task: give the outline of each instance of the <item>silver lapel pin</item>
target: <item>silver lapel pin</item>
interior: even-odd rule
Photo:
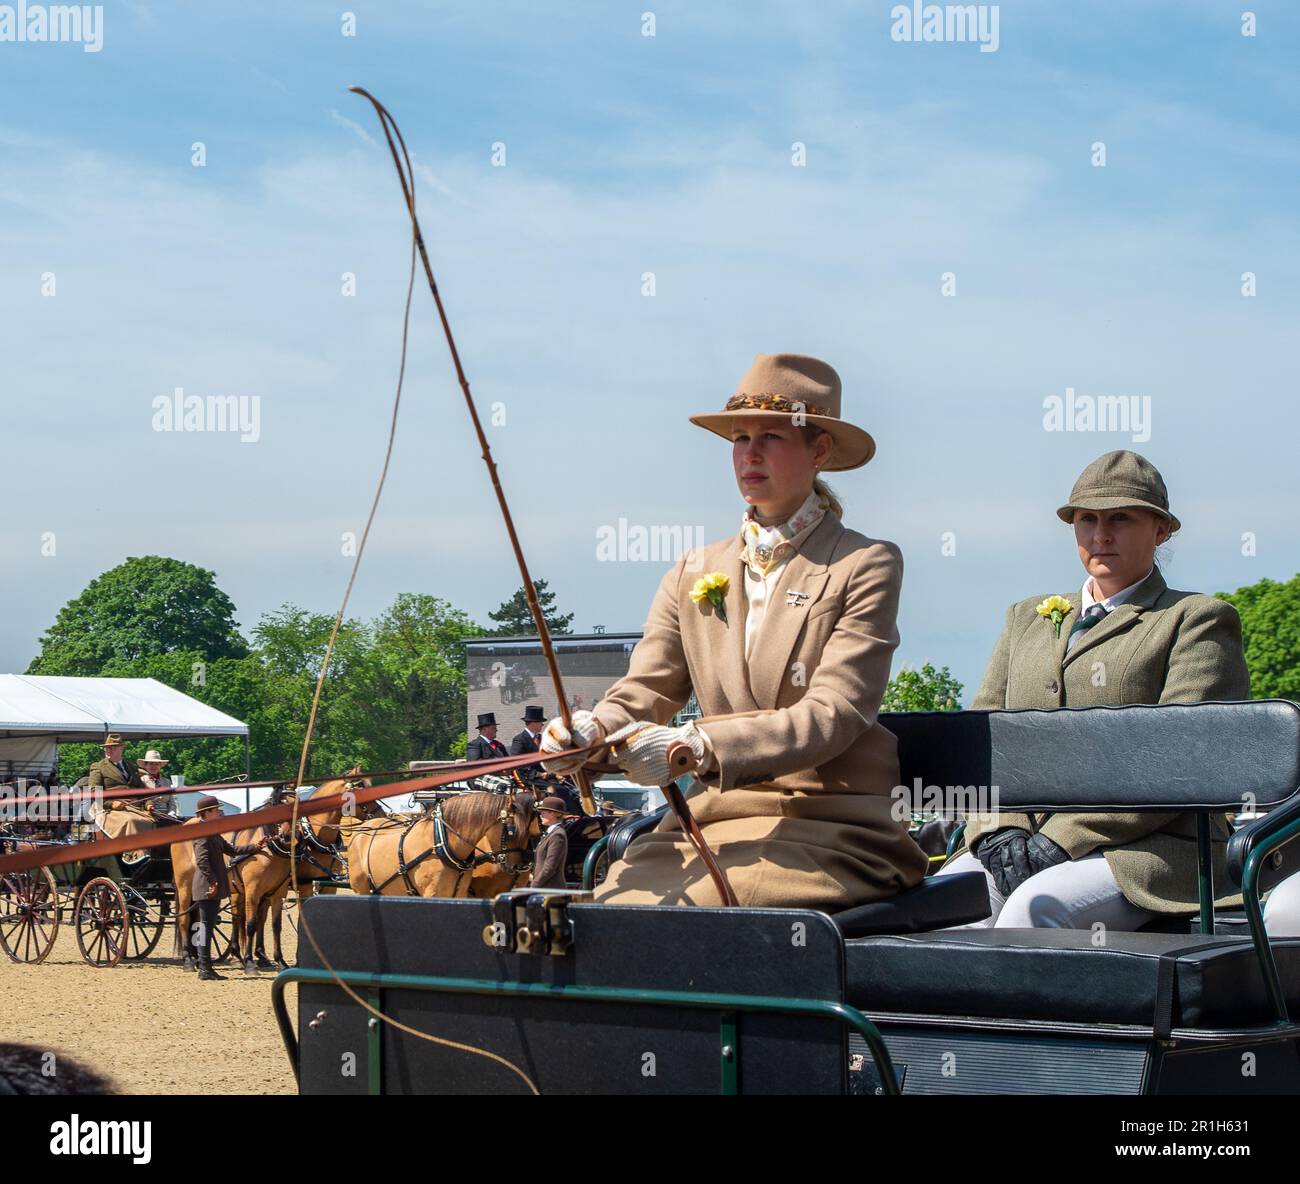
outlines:
[[[786,607],[802,607],[803,602],[809,599],[809,594],[796,591],[787,591],[787,596]]]

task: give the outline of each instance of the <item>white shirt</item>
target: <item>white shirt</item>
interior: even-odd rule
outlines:
[[[1094,597],[1092,576],[1085,580],[1081,590],[1079,620],[1087,617],[1095,606],[1100,605],[1103,616],[1129,600],[1137,589],[1154,571],[1154,566],[1137,581],[1109,597],[1099,600]],[[1067,653],[1080,640],[1084,631],[1080,630],[1072,633],[1067,641]]]

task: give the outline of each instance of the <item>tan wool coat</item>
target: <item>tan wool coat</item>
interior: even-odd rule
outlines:
[[[608,732],[634,721],[668,722],[694,690],[705,718],[699,722],[713,746],[719,768],[689,796],[690,807],[743,906],[806,907],[832,911],[896,894],[922,880],[928,860],[891,812],[891,792],[899,780],[896,738],[876,722],[897,639],[896,618],[902,575],[902,558],[896,546],[848,530],[828,512],[782,569],[746,661],[744,573],[740,538],[732,536],[679,560],[662,580],[628,672],[593,709]],[[652,832],[636,841],[596,893],[611,903],[718,905],[717,892],[672,814]],[[719,570],[728,576],[724,619],[708,603],[694,604],[688,595],[696,579]]]
[[[1169,589],[1157,567],[1128,600],[1083,634],[1067,654],[1069,628],[1079,619],[1080,592],[1064,594],[1075,610],[1066,615],[1057,639],[1052,623],[1035,612],[1042,596],[1012,604],[1003,630],[971,707],[977,709],[1078,707],[1103,705],[1184,703],[1249,698],[1249,676],[1243,652],[1240,620],[1234,607],[1210,596]],[[1101,849],[1124,896],[1136,906],[1160,913],[1194,912],[1199,904],[1195,814],[1175,813],[1061,814],[1033,815],[1006,813],[969,823],[967,842],[1007,825],[1040,830],[1075,859]],[[1211,818],[1216,892],[1227,885],[1225,859],[1228,825],[1223,815]],[[1240,899],[1220,896],[1220,904]]]

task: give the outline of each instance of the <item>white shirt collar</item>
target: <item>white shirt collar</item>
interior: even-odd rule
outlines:
[[[1151,569],[1137,581],[1113,595],[1098,601],[1094,596],[1092,590],[1092,577],[1088,577],[1083,584],[1081,592],[1081,605],[1079,614],[1080,618],[1086,615],[1091,607],[1095,604],[1100,603],[1107,613],[1129,600],[1138,587],[1148,579],[1155,570],[1153,565]]]
[[[547,828],[546,834],[550,834],[558,830],[563,830],[563,822],[561,821],[553,824]]]

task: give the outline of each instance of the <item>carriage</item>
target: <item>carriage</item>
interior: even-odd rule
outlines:
[[[100,837],[81,802],[68,802],[58,788],[58,746],[64,742],[99,742],[109,730],[129,740],[167,740],[206,736],[241,736],[247,753],[248,728],[242,723],[152,679],[76,678],[0,675],[0,778],[7,792],[0,804],[0,852],[73,844]],[[35,964],[47,959],[64,924],[73,927],[79,952],[88,965],[104,968],[147,957],[156,947],[174,918],[175,903],[169,847],[155,847],[133,863],[118,855],[89,862],[64,863],[0,876],[0,948],[13,961]],[[214,952],[224,956],[230,948],[230,926],[225,920],[214,934]],[[29,801],[48,794],[48,803]]]
[[[1260,895],[1297,867],[1290,841],[1300,834],[1300,706],[1279,699],[1240,703],[908,714],[881,717],[900,742],[900,803],[909,810],[931,808],[938,792],[996,786],[1002,811],[1188,811],[1198,817],[1201,906],[1198,914],[1132,933],[1063,930],[950,929],[990,915],[983,874],[928,877],[906,893],[835,914],[793,909],[625,907],[589,904],[586,893],[517,891],[490,901],[341,898],[308,901],[302,913],[315,938],[300,965],[277,977],[272,1003],[302,1093],[469,1092],[976,1094],[1280,1094],[1300,1091],[1300,939],[1269,938],[1263,926]],[[1210,856],[1210,817],[1244,809],[1256,816],[1231,838],[1228,864],[1233,885],[1215,887]],[[1243,908],[1215,909],[1225,887],[1243,893]],[[295,1025],[285,991],[297,987]]]

